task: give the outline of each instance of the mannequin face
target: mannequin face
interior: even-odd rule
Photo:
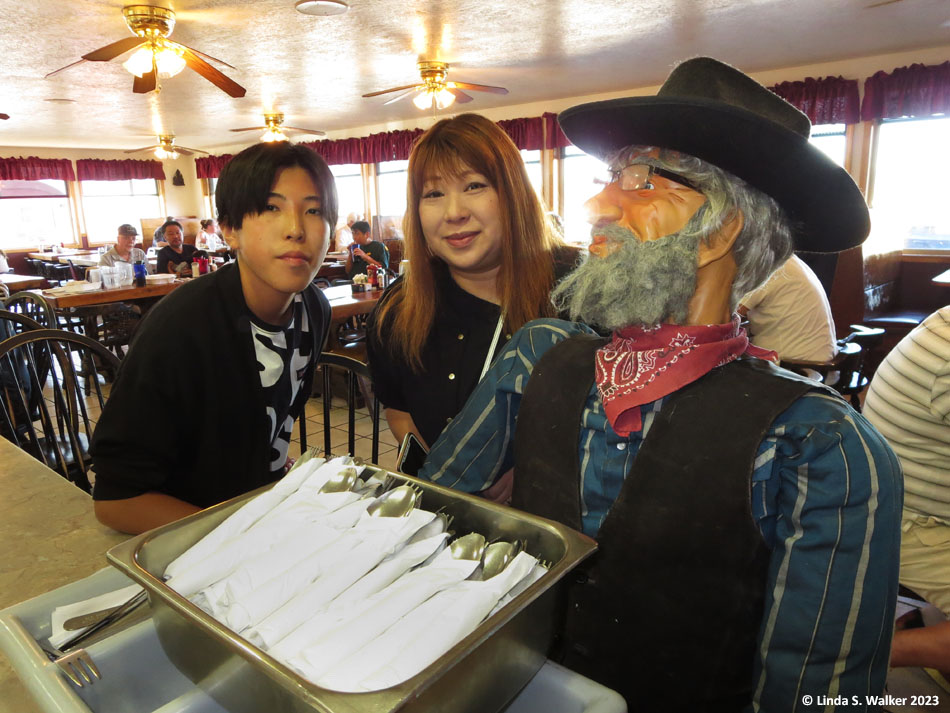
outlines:
[[[651,172],[649,165],[636,163],[638,156],[626,154],[621,165],[610,166],[615,179],[585,204],[589,219],[593,226],[590,252],[597,257],[603,257],[616,251],[619,246],[600,232],[605,225],[616,225],[630,231],[641,242],[652,241],[679,232],[707,200],[703,194],[672,178]]]

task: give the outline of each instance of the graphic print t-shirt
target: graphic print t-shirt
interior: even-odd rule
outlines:
[[[307,369],[310,363],[313,340],[310,334],[311,328],[301,295],[294,297],[292,319],[286,327],[280,328],[263,322],[252,316],[251,330],[259,373],[270,426],[270,471],[274,472],[282,469],[286,461],[292,433],[293,419],[290,413],[292,405],[298,397]]]

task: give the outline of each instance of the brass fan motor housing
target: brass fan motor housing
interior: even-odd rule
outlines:
[[[268,129],[276,130],[283,124],[284,118],[284,114],[282,113],[264,114],[265,124]]]
[[[168,37],[173,31],[175,24],[175,14],[172,10],[160,7],[148,5],[129,5],[122,8],[123,15],[130,30],[136,35],[143,37]]]
[[[419,61],[417,66],[423,81],[427,87],[432,87],[441,88],[445,86],[447,74],[449,67],[447,63],[439,61]]]

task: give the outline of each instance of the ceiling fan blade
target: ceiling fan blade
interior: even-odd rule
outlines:
[[[89,61],[108,61],[126,52],[146,43],[146,39],[138,36],[125,38],[83,55],[82,58]]]
[[[185,155],[190,155],[194,153],[199,153],[206,154],[210,155],[209,152],[193,148],[188,147],[174,146],[175,150]]]
[[[234,132],[253,131],[262,130],[266,130],[270,127],[264,126],[255,126],[253,127],[246,127],[242,128],[230,129],[230,131]]]
[[[55,70],[45,75],[44,78],[48,78],[65,70],[82,63],[86,61],[86,60],[82,58],[74,62],[65,66]]]
[[[156,89],[157,85],[157,78],[156,71],[153,64],[153,69],[149,72],[144,74],[140,77],[136,76],[133,82],[133,92],[135,93],[142,94],[150,92]]]
[[[174,145],[169,150],[176,152],[182,156],[188,156],[193,155],[193,151],[192,151],[180,146]]]
[[[506,88],[487,85],[476,84],[464,82],[453,81],[448,83],[450,89],[453,85],[455,88],[476,91],[480,91],[498,94],[508,94],[508,90]]]
[[[326,136],[326,132],[319,130],[297,127],[282,125],[280,127],[281,130],[289,130],[301,132],[318,136]]]
[[[166,43],[172,45],[176,45],[188,50],[193,53],[206,60],[211,60],[223,65],[231,69],[237,69],[233,65],[195,49],[178,42],[166,40]]]
[[[447,87],[447,90],[454,95],[459,103],[466,103],[472,101],[474,98],[467,94],[456,88]]]
[[[902,0],[884,0],[879,2],[866,6],[866,9],[868,9],[887,5],[896,3]]]
[[[129,150],[123,151],[126,153],[133,153],[145,151],[154,149],[160,147],[160,145],[151,145],[145,147]]]
[[[199,57],[193,51],[183,45],[183,58],[188,66],[216,86],[221,89],[234,98],[239,98],[245,96],[246,90],[228,77]]]
[[[9,115],[5,113],[0,113],[0,120],[7,120],[9,119]]]
[[[362,95],[363,98],[367,98],[398,91],[401,91],[409,89],[413,89],[424,86],[424,84],[416,83],[418,84],[407,85],[369,93]]]
[[[418,90],[418,85],[408,91],[398,95],[390,99],[383,103],[383,107],[389,105],[399,101],[413,94]]]

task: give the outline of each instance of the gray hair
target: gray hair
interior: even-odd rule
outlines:
[[[698,236],[704,243],[739,211],[744,216],[744,224],[733,246],[733,256],[738,270],[731,294],[731,307],[735,310],[741,297],[765,282],[768,277],[793,254],[792,225],[784,210],[771,197],[737,177],[702,160],[686,154],[660,148],[656,158],[646,155],[653,147],[632,145],[621,149],[608,159],[610,167],[621,167],[634,160],[674,172],[689,180],[703,193],[707,200],[679,234],[684,237]]]

